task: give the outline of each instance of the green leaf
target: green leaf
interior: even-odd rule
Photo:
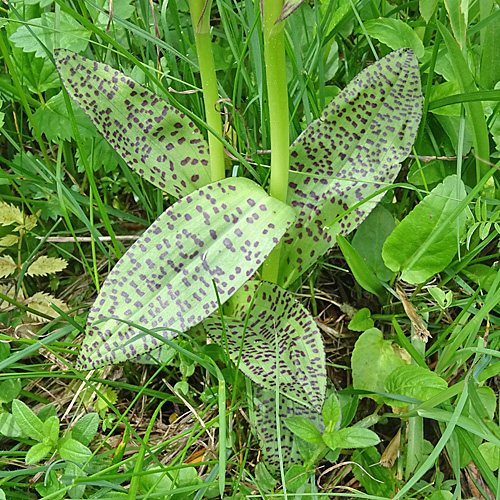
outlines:
[[[58,449],[60,455],[62,459],[67,460],[73,461],[79,464],[83,464],[87,462],[90,458],[92,454],[88,447],[79,442],[74,439],[70,438],[64,438],[61,440],[61,444]]]
[[[491,471],[495,471],[499,468],[500,464],[500,448],[492,443],[486,442],[479,445],[479,450],[486,462]]]
[[[19,378],[8,379],[0,383],[0,403],[8,403],[18,396],[22,388],[22,384]]]
[[[12,409],[14,418],[16,423],[21,429],[24,434],[33,439],[42,442],[44,438],[43,430],[43,423],[26,404],[19,400],[15,399],[12,403]]]
[[[438,4],[440,0],[419,0],[419,9],[422,16],[425,20],[428,24],[430,20],[435,11]]]
[[[480,101],[465,103],[466,113],[473,130],[473,142],[476,155],[476,170],[479,174],[478,178],[486,174],[490,167],[483,162],[489,159],[490,155],[489,140],[488,130],[483,107]],[[445,42],[456,79],[460,86],[461,93],[465,94],[477,91],[477,87],[472,74],[466,61],[463,56],[460,48],[447,29],[437,20],[438,28]],[[494,194],[493,187],[488,185],[488,191],[491,196]]]
[[[275,389],[279,377],[279,389],[282,394],[302,404],[312,404],[319,412],[324,402],[326,386],[326,365],[322,337],[313,317],[307,311],[290,293],[271,283],[252,281],[243,286],[232,298],[227,305],[224,321],[229,356],[239,369],[253,381],[270,390]],[[223,328],[219,315],[214,314],[203,323],[208,334],[225,348],[227,344],[222,334]],[[249,313],[248,325],[245,329],[246,320]],[[279,358],[279,370],[275,367]],[[252,307],[248,313],[250,303]],[[241,359],[238,365],[240,353]]]
[[[266,459],[269,471],[273,474],[280,468],[280,455],[279,450],[281,446],[281,458],[286,471],[292,464],[302,464],[302,459],[298,451],[291,431],[284,424],[289,416],[304,417],[311,421],[315,427],[319,428],[322,424],[320,415],[309,407],[303,406],[285,397],[280,395],[278,402],[278,421],[276,417],[276,392],[265,389],[256,384],[252,384],[252,394],[250,412],[250,419],[255,427],[255,431],[260,443],[263,454]],[[278,442],[277,433],[278,424],[280,428],[281,443]]]
[[[285,419],[285,425],[296,435],[301,438],[310,443],[317,444],[322,444],[323,440],[320,432],[310,420],[304,417],[293,416]]]
[[[363,333],[356,342],[353,352],[351,361],[353,382],[354,389],[378,392],[386,392],[385,387],[385,383],[388,376],[396,369],[406,365],[405,361],[396,355],[392,347],[392,342],[383,339],[382,332],[375,327]],[[368,396],[379,403],[383,403],[387,398],[375,394]]]
[[[349,330],[363,332],[369,329],[374,327],[374,322],[371,316],[371,311],[367,308],[361,308],[355,315],[350,322],[348,326]]]
[[[466,35],[467,23],[466,18],[468,11],[468,3],[466,1],[465,10],[462,9],[463,0],[444,0],[444,1],[454,36],[460,47],[463,48],[466,40]]]
[[[425,368],[414,365],[406,365],[397,369],[390,373],[385,382],[386,392],[387,392],[425,401],[438,394],[449,387],[446,381],[433,372]],[[407,406],[407,403],[396,400],[392,400],[386,403],[396,407],[400,407]]]
[[[256,480],[259,485],[267,490],[271,491],[276,487],[277,481],[269,472],[265,466],[264,462],[258,462],[255,468],[255,474]]]
[[[401,279],[410,283],[423,283],[437,273],[443,270],[451,261],[457,252],[458,242],[465,230],[465,212],[457,214],[457,208],[460,202],[466,195],[463,182],[454,175],[448,177],[431,192],[423,201],[419,203],[397,227],[384,244],[382,255],[387,266],[395,272],[401,271]]]
[[[418,36],[409,25],[399,19],[387,18],[371,19],[363,23],[364,29],[370,36],[378,40],[394,50],[407,47],[413,50],[418,58],[424,57],[424,47],[422,42]]]
[[[379,204],[369,215],[356,231],[352,240],[352,245],[357,252],[363,259],[371,270],[381,281],[389,281],[395,275],[387,267],[384,263],[382,256],[382,249],[387,237],[391,234],[395,227],[395,223],[394,218],[390,212]]]
[[[0,436],[12,437],[13,438],[22,437],[23,435],[21,428],[17,425],[12,414],[8,413],[0,413]]]
[[[90,413],[85,415],[77,421],[75,425],[72,430],[72,437],[84,445],[88,446],[95,436],[97,432],[99,423],[99,417],[97,413]]]
[[[389,55],[366,68],[327,106],[318,120],[312,122],[290,147],[291,162],[288,201],[297,212],[299,218],[283,238],[282,255],[280,266],[280,284],[286,288],[292,283],[334,245],[338,232],[345,236],[361,224],[382,197],[383,193],[378,194],[369,200],[364,200],[393,182],[400,169],[400,164],[410,152],[421,117],[422,99],[418,62],[412,51],[403,49]],[[346,215],[346,211],[361,202],[359,206]]]
[[[26,455],[25,462],[28,465],[32,465],[38,463],[44,459],[50,451],[52,447],[51,445],[43,443],[38,443],[30,448],[30,449]]]
[[[357,480],[359,481],[368,494],[373,496],[390,498],[394,494],[395,482],[394,474],[387,468],[380,465],[381,456],[375,447],[369,447],[364,449],[355,451],[352,456],[352,471]]]
[[[358,284],[366,290],[380,298],[385,295],[385,290],[380,281],[373,273],[365,262],[359,255],[351,244],[339,233],[337,236],[337,242]]]
[[[432,86],[429,100],[431,103],[447,97],[453,95],[460,94],[460,88],[458,83],[455,79],[454,81],[446,82],[436,85]],[[461,105],[458,103],[453,105],[443,106],[439,107],[432,110],[433,114],[439,115],[450,116],[460,116]]]
[[[128,77],[105,64],[99,63],[65,50],[57,50],[55,54],[56,64],[66,89],[70,95],[87,114],[97,129],[133,170],[150,182],[176,197],[185,195],[210,182],[210,176],[208,146],[200,131],[191,120],[177,109],[167,104],[163,100]]]
[[[86,50],[91,33],[83,27],[70,15],[64,12],[58,13],[57,26],[57,30],[55,27],[56,24],[55,13],[51,12],[45,12],[38,18],[29,20],[30,31],[26,25],[21,25],[9,39],[16,47],[22,48],[23,51],[29,53],[34,52],[36,57],[47,58],[47,54],[42,44],[47,48],[49,53],[53,52],[55,48],[60,48],[67,49],[79,52]]]
[[[376,433],[368,429],[356,427],[351,427],[332,432],[325,432],[323,435],[324,442],[332,449],[343,448],[364,448],[377,445],[380,441],[380,440]]]
[[[267,257],[294,218],[294,212],[290,207],[266,194],[260,186],[245,178],[230,178],[201,188],[174,204],[152,224],[122,258],[108,276],[88,317],[87,335],[76,365],[83,370],[135,358],[160,346],[161,342],[156,338],[120,320],[125,320],[156,331],[169,340],[198,324],[218,308],[214,285],[223,304],[249,279]]]
[[[324,405],[322,412],[325,431],[330,432],[337,430],[341,423],[341,408],[339,400],[334,392],[332,393],[327,400]]]
[[[59,437],[59,419],[55,416],[50,416],[43,424],[43,430],[44,438],[43,443],[50,445],[51,447],[56,445]]]
[[[47,101],[34,112],[33,119],[38,128],[43,132],[47,140],[55,142],[62,140],[68,140],[75,139],[75,137],[64,98],[63,93],[59,93]],[[95,127],[82,110],[76,104],[72,104],[73,111],[80,135],[83,139],[92,137],[96,135]]]

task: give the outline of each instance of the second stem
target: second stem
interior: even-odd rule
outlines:
[[[288,187],[289,153],[289,125],[288,102],[285,56],[285,41],[284,22],[276,22],[283,7],[283,0],[266,0],[260,4],[264,6],[262,18],[263,22],[264,54],[266,69],[267,92],[268,96],[271,148],[271,161],[270,194],[286,204]],[[263,269],[263,279],[276,283],[278,282],[281,244],[277,245],[264,264]]]

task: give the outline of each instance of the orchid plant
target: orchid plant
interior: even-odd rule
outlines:
[[[313,420],[320,418],[326,392],[326,364],[321,335],[312,316],[287,290],[336,243],[337,234],[346,235],[358,227],[383,196],[384,188],[394,181],[413,144],[421,116],[422,98],[417,59],[409,49],[399,49],[363,70],[289,146],[288,114],[284,44],[285,19],[300,2],[265,1],[262,14],[271,126],[271,159],[270,194],[254,181],[244,177],[224,178],[224,155],[220,140],[220,116],[213,112],[217,97],[209,28],[210,3],[190,1],[204,94],[210,147],[195,121],[116,69],[62,49],[55,52],[56,64],[66,89],[114,149],[135,172],[177,200],[138,239],[110,272],[88,317],[87,334],[76,364],[82,371],[150,355],[185,331],[202,324],[207,333],[227,350],[228,356],[256,386],[254,411],[268,460],[276,465],[278,448],[294,447],[290,435],[284,427],[278,444],[275,429],[277,416],[304,415]],[[262,282],[255,278],[262,265]],[[280,454],[292,461],[291,454]]]

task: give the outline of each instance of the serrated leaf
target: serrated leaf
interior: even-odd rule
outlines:
[[[322,338],[313,317],[307,311],[290,293],[271,283],[252,281],[243,286],[228,303],[224,320],[227,341],[228,353],[233,362],[237,364],[241,351],[240,370],[253,381],[270,390],[275,389],[279,375],[279,389],[282,394],[301,404],[312,404],[319,412],[324,402],[326,386],[326,366]],[[224,347],[226,345],[222,336],[222,324],[219,315],[214,314],[203,322],[206,332]],[[253,300],[253,306],[248,314],[249,305]],[[245,329],[247,314],[249,319]]]
[[[41,130],[49,141],[58,142],[62,140],[69,141],[76,138],[73,129],[62,90],[50,99],[37,108],[33,115],[33,119],[39,130]],[[77,105],[73,103],[72,107],[79,134],[83,139],[90,138],[96,135],[95,127],[86,115]]]
[[[15,272],[18,268],[18,267],[11,256],[7,255],[5,256],[0,256],[0,278],[8,277],[9,276]]]
[[[294,212],[290,207],[267,195],[261,187],[246,178],[230,178],[201,188],[174,204],[162,214],[129,250],[110,273],[88,317],[87,335],[77,362],[79,369],[89,369],[134,358],[161,346],[161,341],[121,321],[125,320],[156,331],[167,339],[171,339],[201,322],[218,308],[214,282],[221,301],[225,302],[249,279],[266,258],[294,219]]]
[[[449,387],[446,381],[433,372],[425,368],[414,365],[405,365],[393,371],[387,378],[385,383],[386,391],[387,392],[425,401],[438,394]],[[396,407],[406,406],[408,403],[396,400],[392,400],[386,403]]]
[[[422,96],[417,59],[412,51],[403,49],[392,53],[362,71],[323,111],[321,118],[311,123],[290,148],[291,166],[288,200],[298,213],[298,219],[292,228],[284,235],[280,271],[280,284],[286,288],[313,264],[322,255],[335,244],[335,236],[339,233],[345,236],[362,223],[384,194],[377,195],[333,224],[336,219],[354,205],[393,182],[400,168],[400,163],[408,156],[416,135],[422,112]]]
[[[19,236],[12,234],[8,234],[0,239],[0,247],[9,247],[17,244],[19,240]]]
[[[344,448],[364,448],[377,445],[380,441],[380,440],[376,433],[368,429],[356,427],[351,427],[349,428],[345,428],[335,432],[325,432],[323,436],[324,441],[331,449]]]
[[[53,304],[60,309],[65,312],[69,310],[68,306],[61,300],[56,298],[49,294],[42,292],[38,292],[34,295],[26,300],[26,305],[35,310],[50,317],[55,318],[59,317],[59,313],[54,310],[50,305]],[[29,317],[39,322],[48,322],[47,318],[42,317],[28,311],[27,313]]]
[[[77,421],[75,425],[72,430],[72,437],[84,445],[88,446],[94,437],[97,432],[99,423],[99,417],[97,413],[90,413],[85,415]]]
[[[466,195],[464,183],[455,175],[448,177],[415,207],[395,229],[385,242],[382,254],[386,265],[395,272],[401,272],[401,279],[410,283],[422,283],[445,268],[451,261],[455,255],[458,247],[457,240],[465,231],[465,225],[466,215],[464,211],[458,214],[458,226],[456,217],[451,218],[461,201]]]
[[[406,366],[406,362],[396,355],[392,347],[392,342],[383,339],[382,332],[376,328],[372,328],[363,333],[356,342],[353,352],[351,361],[353,382],[354,389],[378,392],[386,392],[385,387],[385,381],[390,374],[399,367]],[[382,404],[387,398],[375,394],[368,396],[377,402]]]
[[[3,226],[14,225],[23,225],[24,221],[23,214],[19,208],[11,204],[4,202],[0,201],[0,224]]]
[[[25,462],[28,465],[32,465],[38,463],[44,459],[50,451],[52,447],[48,444],[43,443],[39,443],[33,446],[32,446],[26,455]]]
[[[58,13],[57,26],[57,32],[54,27],[56,24],[55,13],[51,12],[45,12],[38,18],[31,19],[29,23],[30,30],[27,25],[21,25],[9,39],[15,46],[21,48],[25,52],[30,53],[34,52],[36,57],[47,58],[47,54],[44,47],[51,53],[57,45],[60,48],[69,49],[78,52],[84,51],[88,45],[91,32],[86,29],[81,25],[70,15],[64,12]]]
[[[43,423],[41,421],[26,404],[19,400],[15,399],[12,403],[12,409],[14,418],[16,423],[20,428],[24,434],[31,438],[41,442],[44,438],[44,435],[42,431],[43,427]]]
[[[210,182],[208,146],[200,131],[191,120],[177,109],[167,104],[163,100],[128,77],[106,64],[99,63],[65,50],[57,50],[55,54],[56,64],[66,89],[70,95],[86,113],[97,129],[133,170],[150,182],[176,197],[185,195]]]
[[[27,274],[30,276],[46,276],[49,274],[60,272],[66,268],[68,264],[67,261],[60,258],[56,258],[44,256],[41,256],[34,262],[28,267]]]
[[[287,418],[292,416],[308,418],[318,429],[322,429],[322,423],[321,416],[311,408],[303,406],[283,396],[278,397],[278,422],[276,418],[276,393],[252,383],[253,391],[252,397],[253,405],[251,409],[251,420],[253,424],[269,469],[274,475],[280,466],[280,457],[279,448],[281,448],[281,455],[285,471],[293,464],[301,464],[302,460],[294,441],[292,432],[284,424]],[[277,431],[278,424],[280,428],[281,442],[278,444]]]
[[[61,459],[73,461],[79,464],[83,464],[86,463],[92,454],[88,447],[79,442],[74,439],[70,438],[64,438],[61,445],[58,448]]]
[[[310,443],[317,444],[322,444],[323,440],[320,432],[310,420],[304,417],[293,416],[285,419],[285,423],[286,427],[296,435],[301,438]]]
[[[372,37],[378,40],[394,50],[407,47],[413,50],[418,58],[424,57],[424,46],[421,40],[413,29],[406,23],[398,19],[390,18],[381,18],[379,19],[372,19],[368,20],[363,23],[363,29]]]

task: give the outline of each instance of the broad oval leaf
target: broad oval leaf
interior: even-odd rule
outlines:
[[[319,412],[324,402],[326,386],[326,369],[324,349],[321,335],[312,316],[290,293],[271,283],[253,281],[244,285],[232,299],[227,311],[230,316],[223,317],[229,355],[236,365],[240,356],[239,369],[253,381],[266,388],[274,390],[278,382],[280,393],[301,404],[314,406]],[[222,337],[222,324],[220,318],[215,314],[203,322],[207,333],[224,347],[225,343]]]
[[[341,218],[348,209],[393,182],[400,168],[400,164],[409,154],[416,135],[422,112],[422,96],[417,59],[411,50],[402,49],[392,53],[365,69],[327,106],[319,119],[311,123],[290,148],[291,166],[288,201],[297,210],[298,218],[293,227],[284,235],[280,273],[280,282],[285,288],[294,281],[323,254],[334,245],[336,234],[346,235],[360,225],[380,200],[383,194],[379,194]]]
[[[388,340],[384,340],[382,332],[376,328],[371,328],[362,334],[356,342],[353,352],[351,361],[353,382],[354,389],[378,392],[385,392],[385,383],[388,376],[396,369],[406,365],[406,362],[395,354],[392,346],[392,342]],[[380,404],[384,402],[388,399],[380,395],[375,394],[368,396]]]
[[[394,370],[387,378],[385,384],[387,392],[417,399],[425,401],[438,394],[449,387],[447,382],[437,374],[425,368],[414,365],[407,365]],[[392,400],[386,404],[396,407],[407,406],[406,402],[396,400]]]
[[[406,23],[399,19],[387,18],[381,18],[379,19],[371,19],[362,23],[368,35],[378,40],[394,50],[406,47],[410,48],[414,51],[418,58],[424,57],[424,46],[421,40],[415,31]]]
[[[162,342],[121,320],[136,324],[145,329],[155,329],[166,338],[170,339],[196,325],[215,311],[218,307],[214,284],[222,303],[228,300],[254,273],[267,257],[294,219],[293,209],[266,194],[264,190],[254,182],[244,178],[231,178],[202,187],[174,204],[162,214],[128,251],[113,269],[104,284],[88,317],[87,334],[77,365],[82,370],[135,358],[158,347]]]
[[[376,433],[366,428],[354,427],[346,428],[333,432],[325,432],[323,436],[324,441],[331,449],[344,448],[366,448],[370,446],[374,446],[378,444],[380,440]]]
[[[70,95],[86,113],[97,129],[133,170],[150,182],[176,197],[185,195],[210,182],[208,146],[200,131],[188,117],[136,82],[108,65],[91,60],[67,50],[60,49],[54,52],[57,67],[66,89]]]
[[[423,283],[435,274],[441,271],[451,262],[457,251],[458,241],[465,230],[465,212],[458,210],[459,205],[466,195],[464,183],[454,175],[448,177],[440,184],[421,202],[415,207],[395,229],[384,244],[382,255],[386,265],[395,272],[401,271],[401,279],[410,283]]]

